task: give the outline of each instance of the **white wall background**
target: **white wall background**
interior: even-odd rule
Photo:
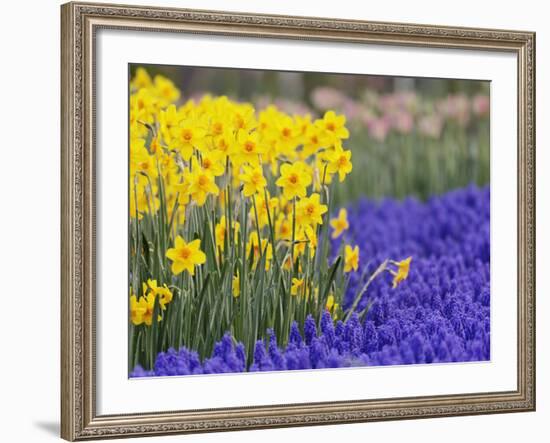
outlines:
[[[2,8],[0,86],[0,227],[0,277],[0,408],[1,414],[0,437],[2,441],[20,442],[56,441],[59,430],[59,164],[59,0],[28,0],[8,3]],[[544,265],[550,262],[550,233],[544,228],[550,221],[550,202],[544,191],[550,187],[550,173],[543,173],[550,165],[550,131],[545,123],[550,117],[550,88],[546,79],[550,78],[550,33],[545,3],[533,0],[484,2],[464,0],[452,4],[433,0],[366,2],[340,0],[336,2],[277,0],[250,1],[196,0],[127,0],[132,3],[195,8],[392,21],[529,30],[537,32],[537,160],[538,278],[537,290],[538,392],[537,413],[531,413],[286,429],[189,436],[184,439],[189,442],[213,442],[222,439],[228,442],[332,441],[421,442],[474,442],[488,439],[501,442],[524,441],[547,441],[546,431],[550,417],[550,353],[545,351],[550,329],[545,313],[550,311],[549,290]],[[184,438],[175,436],[138,441],[178,441]]]

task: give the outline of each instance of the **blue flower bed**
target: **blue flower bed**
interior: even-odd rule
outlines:
[[[490,197],[489,187],[479,188],[472,186],[432,198],[424,204],[412,198],[401,201],[386,199],[379,202],[363,200],[349,210],[350,229],[345,235],[360,247],[362,257],[369,257],[370,263],[362,262],[359,271],[352,274],[343,307],[350,306],[361,282],[362,272],[370,273],[388,257],[399,259],[413,256],[409,278],[393,290],[391,286],[391,277],[388,273],[373,282],[359,304],[359,310],[371,304],[363,322],[355,315],[345,324],[338,320],[335,325],[327,312],[319,325],[309,316],[302,331],[294,322],[286,349],[279,348],[272,330],[268,332],[269,339],[257,341],[252,365],[247,369],[244,348],[241,344],[235,345],[229,334],[216,344],[212,357],[201,362],[196,353],[185,348],[159,353],[153,371],[135,368],[130,377],[221,373],[232,372],[306,369],[443,362],[481,361],[490,359]],[[336,239],[333,246],[337,248],[341,239]]]

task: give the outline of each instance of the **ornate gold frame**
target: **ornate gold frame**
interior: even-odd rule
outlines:
[[[69,3],[61,6],[62,137],[61,284],[61,436],[70,441],[101,438],[328,424],[520,411],[533,411],[535,407],[535,33],[510,31],[281,16],[83,3]],[[94,73],[94,34],[100,28],[178,32],[349,42],[503,51],[517,54],[518,66],[518,378],[516,391],[456,395],[255,407],[98,416],[95,409],[95,266]]]

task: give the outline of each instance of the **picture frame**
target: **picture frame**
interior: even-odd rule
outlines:
[[[174,434],[330,424],[529,411],[535,411],[535,43],[535,34],[531,32],[372,22],[336,19],[261,15],[257,14],[70,2],[61,6],[61,73],[62,77],[61,118],[61,351],[61,437],[70,441],[104,438]],[[118,32],[166,33],[227,38],[243,38],[340,44],[377,45],[435,50],[465,50],[511,54],[516,58],[517,78],[517,288],[512,289],[517,308],[517,323],[509,326],[517,329],[516,360],[516,389],[452,394],[306,402],[270,405],[261,404],[236,407],[209,407],[175,411],[171,409],[136,413],[130,410],[109,414],[98,414],[97,351],[101,346],[97,334],[97,251],[100,246],[96,220],[99,202],[96,197],[96,188],[103,172],[97,170],[96,92],[98,79],[96,70],[97,34],[101,30],[114,30]]]

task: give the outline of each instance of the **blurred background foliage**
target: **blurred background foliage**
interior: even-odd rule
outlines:
[[[490,178],[490,148],[489,103],[490,83],[486,81],[361,75],[308,72],[293,72],[216,68],[146,65],[147,70],[152,76],[159,74],[169,77],[182,92],[181,104],[190,99],[197,101],[207,93],[214,96],[225,95],[234,100],[251,102],[259,111],[272,104],[290,114],[309,114],[314,118],[321,116],[328,108],[346,115],[350,136],[344,146],[352,150],[353,172],[335,197],[339,205],[364,196],[374,198],[415,196],[422,199],[473,183],[481,185],[488,183]],[[130,76],[133,76],[138,65],[130,65]]]

